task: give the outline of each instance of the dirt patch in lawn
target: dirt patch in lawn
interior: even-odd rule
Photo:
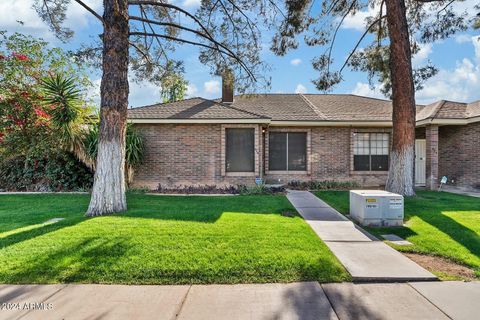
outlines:
[[[413,253],[402,253],[412,260],[426,269],[431,272],[438,273],[445,275],[445,277],[439,276],[442,278],[446,278],[446,280],[462,279],[463,280],[478,280],[475,275],[475,271],[463,265],[461,265],[452,261],[441,257],[421,254]]]

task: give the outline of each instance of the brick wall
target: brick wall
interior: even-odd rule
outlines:
[[[480,148],[480,123],[473,123],[465,126],[443,126],[439,128],[439,177],[446,176],[450,179],[454,179],[454,184],[460,187],[471,188],[480,188],[480,162],[479,158]]]
[[[157,188],[159,184],[169,187],[184,185],[203,185],[207,184],[220,186],[225,185],[254,184],[255,175],[249,176],[227,176],[222,170],[225,164],[222,158],[222,139],[224,139],[224,128],[220,124],[204,125],[144,124],[137,124],[136,127],[144,137],[146,146],[144,162],[135,172],[133,186],[138,187],[147,187],[151,189]],[[249,125],[253,128],[257,128],[256,141],[259,141],[258,125]],[[260,161],[256,161],[257,166]]]
[[[285,127],[271,127],[262,135],[261,125],[223,125],[217,124],[205,125],[137,124],[146,141],[146,151],[144,164],[135,172],[134,186],[155,188],[160,184],[167,186],[215,184],[219,186],[240,184],[253,185],[255,176],[267,173],[262,176],[270,181],[287,182],[291,180],[322,180],[355,181],[364,186],[373,186],[384,185],[387,177],[386,172],[353,172],[353,133],[358,132],[390,132],[390,129],[374,128],[324,127],[299,127],[295,128]],[[477,155],[480,150],[480,122],[466,126],[443,126],[439,128],[439,177],[445,175],[454,180],[456,185],[463,187],[480,187],[480,162]],[[302,173],[268,172],[268,130],[285,131],[307,131],[307,171]],[[255,128],[255,172],[248,175],[230,175],[225,172],[225,138],[224,129],[231,127],[246,127]],[[418,137],[425,136],[424,130]]]
[[[313,180],[357,181],[361,186],[382,186],[386,183],[387,172],[357,172],[353,170],[353,141],[352,137],[355,132],[390,132],[390,129],[376,128],[323,127],[310,127],[306,128],[302,127],[295,128],[289,127],[272,127],[268,130],[283,131],[292,131],[296,132],[301,131],[307,132],[307,157],[309,165],[305,173],[283,173],[268,172],[265,177],[270,181],[287,182],[293,180],[307,181]],[[268,135],[266,135],[265,144],[266,155],[268,156]],[[268,159],[266,159],[266,166],[268,169]]]
[[[439,149],[439,127],[436,125],[429,125],[425,128],[426,144],[426,186],[428,189],[435,190],[437,189],[439,181],[439,156],[440,158]]]
[[[262,176],[272,182],[276,181],[287,182],[291,180],[322,180],[355,181],[364,186],[375,186],[384,185],[387,177],[386,172],[353,172],[353,149],[352,139],[354,132],[389,132],[390,129],[368,128],[330,127],[302,127],[292,128],[270,127],[262,137],[262,126],[254,125],[225,125],[215,124],[207,125],[137,124],[136,128],[140,130],[146,141],[146,151],[144,163],[137,170],[134,177],[134,186],[141,187],[155,188],[160,184],[170,187],[185,185],[236,185],[240,184],[253,185],[255,176],[267,172]],[[268,157],[268,130],[285,131],[302,131],[307,132],[307,171],[299,173],[275,172],[268,172],[268,159],[263,160],[261,156]],[[244,126],[255,128],[255,172],[248,175],[230,175],[225,172],[225,128]]]

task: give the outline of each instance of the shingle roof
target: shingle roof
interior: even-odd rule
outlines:
[[[391,121],[392,109],[392,101],[346,94],[257,94],[253,95],[237,95],[232,104],[221,103],[220,100],[210,100],[202,98],[193,98],[171,103],[166,103],[128,109],[128,119],[188,119],[199,120],[210,119],[214,120],[227,119],[269,119],[276,121]],[[480,116],[480,100],[469,104],[442,100],[428,105],[418,105],[416,120],[437,119],[466,119]]]
[[[242,110],[262,115],[278,121],[318,121],[325,120],[325,118],[315,111],[313,107],[299,94],[257,94],[255,95],[243,95],[235,96],[232,106]]]
[[[215,101],[201,98],[192,98],[171,103],[163,103],[146,106],[130,109],[128,111],[128,118],[131,119],[263,119],[267,117],[241,110],[229,105],[219,103]]]
[[[391,121],[392,107],[391,101],[346,94],[304,94],[305,98],[309,101],[325,116],[327,120],[336,121]]]
[[[473,117],[480,117],[480,100],[473,102],[468,104],[467,108],[468,116],[468,117],[472,118]]]
[[[416,117],[417,121],[421,120],[430,119],[467,119],[480,116],[480,101],[469,103],[465,103],[442,100],[426,106],[418,112]]]
[[[443,103],[443,101],[437,101],[439,102],[432,103],[428,105],[420,107],[421,108],[417,107],[417,112],[416,117],[416,121],[423,120],[430,118],[435,115],[438,109]]]

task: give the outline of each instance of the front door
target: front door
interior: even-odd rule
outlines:
[[[420,186],[425,186],[426,182],[426,140],[424,139],[416,139],[415,142],[415,185]]]

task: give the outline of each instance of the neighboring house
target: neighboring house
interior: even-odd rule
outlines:
[[[391,127],[392,105],[390,101],[345,94],[266,94],[233,96],[233,92],[224,86],[221,100],[194,98],[176,102],[135,108],[128,111],[128,119],[145,136],[146,150],[144,163],[136,172],[133,185],[155,188],[160,184],[167,187],[186,185],[253,185],[257,176],[271,183],[298,180],[323,180],[356,181],[365,186],[377,186],[386,184],[390,145],[392,140]],[[445,101],[440,101],[429,105],[417,107],[415,184],[435,188],[444,174],[455,185],[468,188],[480,188],[480,101],[469,104]]]

